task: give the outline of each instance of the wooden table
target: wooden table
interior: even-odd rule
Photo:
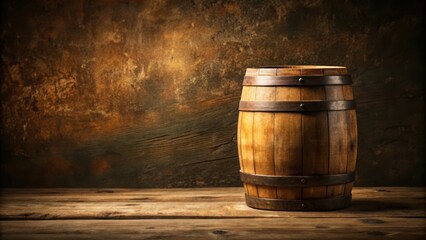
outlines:
[[[244,202],[244,193],[242,188],[157,189],[2,189],[1,196],[0,220],[1,239],[213,239],[426,239],[425,188],[384,187],[382,188],[354,188],[352,206],[348,209],[326,212],[286,212],[255,210],[246,206]]]

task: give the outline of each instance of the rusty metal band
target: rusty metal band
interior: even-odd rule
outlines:
[[[275,210],[290,210],[301,211],[324,210],[333,210],[345,208],[350,206],[351,200],[352,195],[335,197],[323,199],[296,200],[271,199],[267,198],[261,198],[250,196],[246,194],[245,196],[246,204],[250,207],[258,209]]]
[[[355,179],[355,174],[354,172],[342,174],[323,175],[309,176],[284,176],[268,175],[252,174],[239,171],[242,182],[252,184],[265,186],[286,187],[310,187],[332,185],[343,184],[353,182]]]
[[[312,86],[335,85],[348,85],[352,84],[352,80],[350,75],[337,75],[333,76],[244,76],[243,86]]]
[[[355,101],[351,100],[340,100],[338,101],[240,101],[239,108],[240,111],[247,111],[270,112],[300,112],[323,111],[334,111],[355,109],[356,107]]]

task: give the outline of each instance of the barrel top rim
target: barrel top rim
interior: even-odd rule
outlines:
[[[346,69],[346,67],[344,66],[340,66],[322,65],[271,65],[267,66],[262,66],[250,67],[247,69],[270,69],[274,68],[289,69]]]

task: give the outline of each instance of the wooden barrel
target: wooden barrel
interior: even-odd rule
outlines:
[[[242,94],[239,109],[238,136],[238,147],[241,171],[240,175],[245,187],[247,205],[254,208],[276,210],[330,210],[344,208],[350,205],[357,153],[357,127],[355,107],[350,79],[346,67],[324,66],[277,66],[274,67],[248,68],[244,78]]]

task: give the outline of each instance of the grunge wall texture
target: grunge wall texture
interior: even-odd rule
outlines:
[[[319,64],[347,66],[353,77],[355,96],[358,104],[359,148],[357,186],[400,185],[423,185],[425,181],[425,40],[425,1],[311,1],[243,0],[238,1],[164,0],[157,1],[103,0],[28,1],[2,0],[1,48],[1,187],[173,187],[240,186],[236,139],[237,111],[245,67],[275,64]]]

